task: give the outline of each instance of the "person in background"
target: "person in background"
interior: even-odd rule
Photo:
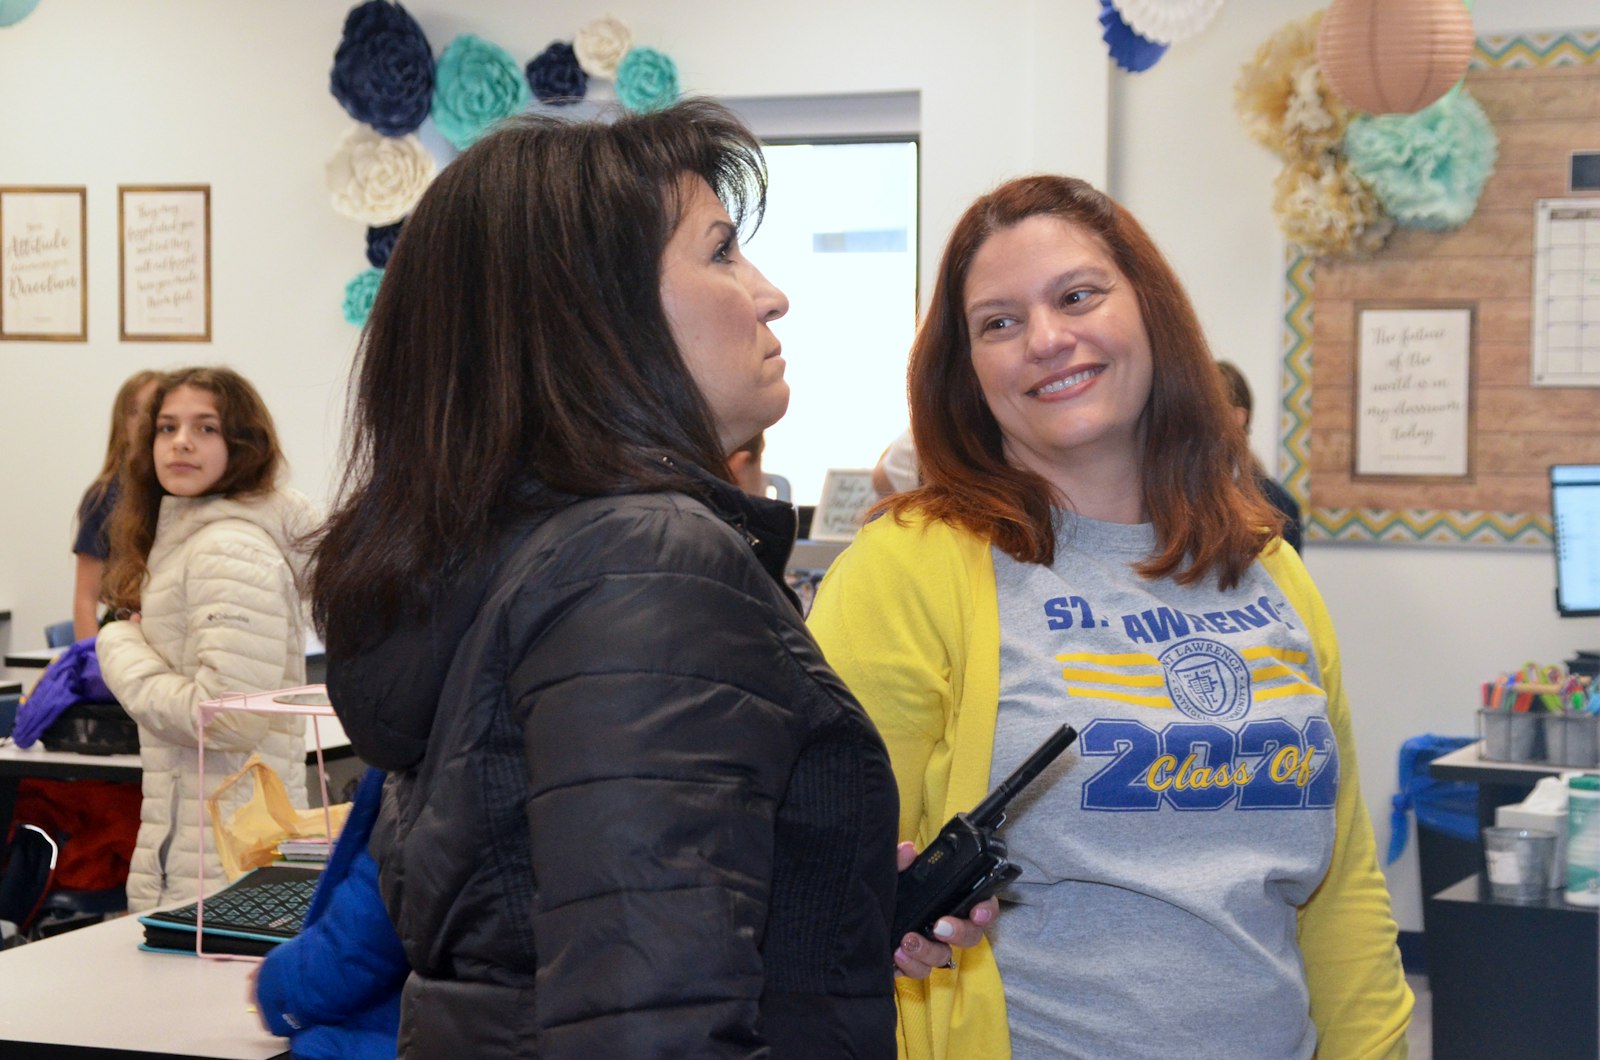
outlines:
[[[919,483],[916,448],[909,428],[894,439],[880,456],[872,471],[872,483],[875,491],[880,498],[886,498],[895,493],[914,489]]]
[[[253,386],[227,368],[188,368],[162,376],[121,479],[120,496],[110,522],[111,557],[105,576],[106,599],[126,621],[109,622],[98,634],[96,648],[106,685],[139,725],[143,788],[141,821],[127,888],[129,910],[139,911],[194,898],[199,880],[201,843],[197,705],[227,693],[264,691],[305,683],[305,628],[297,580],[306,559],[301,540],[316,527],[317,514],[305,497],[278,485],[283,460],[270,414]],[[255,752],[278,773],[298,805],[306,805],[304,717],[226,712],[215,717],[206,729],[206,772],[215,782],[235,771]],[[203,862],[208,891],[226,883],[213,842]]]
[[[829,569],[810,617],[826,656],[880,727],[901,785],[901,837],[926,843],[954,812],[969,810],[1064,721],[1080,739],[1012,804],[1005,842],[1023,870],[984,941],[958,955],[956,970],[900,985],[902,1029],[908,1057],[1056,1057],[1403,1057],[1411,1004],[1356,771],[1351,723],[1330,616],[1296,552],[1281,545],[1192,306],[1170,266],[1128,211],[1080,180],[1044,175],[1011,181],[979,199],[954,226],[911,357],[908,388],[923,485],[894,497]]]
[[[381,900],[377,867],[367,848],[381,806],[384,778],[382,770],[367,769],[357,787],[350,812],[314,892],[301,933],[271,950],[253,978],[252,996],[268,1032],[290,1039],[292,1055],[299,1060],[392,1060],[396,1055],[402,985],[410,969],[405,953]]]
[[[765,480],[762,469],[762,455],[764,448],[764,432],[760,432],[736,448],[728,459],[729,472],[735,484],[746,493],[752,496],[763,497],[767,495]]]
[[[1282,514],[1282,537],[1298,552],[1302,550],[1302,525],[1299,505],[1287,489],[1270,476],[1260,462],[1251,454],[1251,467],[1258,486],[1265,497]],[[1253,396],[1245,376],[1235,365],[1226,361],[1216,361],[1217,367],[1223,377],[1231,403],[1235,421],[1248,437],[1253,407]]]
[[[113,405],[105,457],[99,474],[86,491],[79,505],[73,551],[76,557],[72,618],[74,640],[81,640],[94,635],[99,627],[99,610],[102,599],[102,579],[110,547],[105,527],[118,498],[118,477],[136,441],[140,423],[156,388],[160,373],[145,369],[128,377],[118,389]]]
[[[822,659],[781,579],[797,525],[792,507],[743,493],[730,482],[729,453],[782,417],[790,397],[780,343],[771,329],[789,304],[743,254],[740,225],[761,215],[766,177],[758,141],[721,105],[694,99],[604,124],[532,115],[503,123],[443,169],[409,217],[385,271],[354,367],[349,473],[315,557],[312,604],[327,649],[329,694],[359,757],[392,773],[373,844],[384,898],[413,968],[402,993],[401,1056],[891,1057],[895,1049],[893,974],[924,975],[951,958],[945,943],[889,936],[897,867],[894,777],[874,726]],[[976,942],[975,924],[950,922],[951,942]]]

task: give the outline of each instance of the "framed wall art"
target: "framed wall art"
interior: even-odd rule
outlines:
[[[1356,429],[1353,475],[1359,478],[1401,476],[1437,479],[1468,479],[1471,475],[1470,444],[1472,433],[1471,370],[1474,308],[1469,304],[1398,305],[1363,302],[1357,306],[1357,376],[1355,394]]]
[[[211,340],[209,185],[119,186],[119,223],[120,337],[128,341],[184,341],[207,342]]]
[[[85,187],[0,186],[0,341],[87,341],[86,243],[86,194]]]

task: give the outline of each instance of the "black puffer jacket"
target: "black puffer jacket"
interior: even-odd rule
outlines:
[[[890,938],[897,804],[888,758],[870,722],[816,649],[780,576],[794,537],[792,508],[750,498],[706,475],[710,504],[670,493],[562,501],[509,534],[440,598],[429,620],[342,658],[330,644],[329,688],[359,756],[393,772],[375,842],[385,898],[414,967],[403,1000],[401,1055],[413,1057],[794,1057],[892,1057],[895,1051]]]

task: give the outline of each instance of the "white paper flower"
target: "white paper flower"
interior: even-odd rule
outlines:
[[[590,76],[609,79],[614,78],[617,66],[632,46],[632,36],[630,28],[615,17],[608,15],[588,23],[576,33],[573,45],[575,55],[582,70]]]
[[[399,221],[411,211],[436,175],[437,167],[433,157],[414,134],[401,137],[386,137],[365,125],[357,125],[346,134],[326,168],[326,180],[334,208],[339,214],[371,226],[383,226]]]
[[[1112,0],[1112,5],[1128,26],[1141,36],[1151,41],[1169,45],[1196,35],[1208,25],[1222,5],[1222,0]]]

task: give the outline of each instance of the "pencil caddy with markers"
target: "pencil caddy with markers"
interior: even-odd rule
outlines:
[[[1482,758],[1490,760],[1545,763],[1589,769],[1600,763],[1600,686],[1591,686],[1588,678],[1569,674],[1559,666],[1541,667],[1529,662],[1518,672],[1505,674],[1482,685],[1482,707],[1478,712],[1478,734],[1482,742]]]

